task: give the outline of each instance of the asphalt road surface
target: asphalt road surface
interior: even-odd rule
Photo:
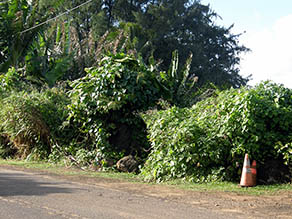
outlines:
[[[19,219],[80,218],[100,218],[111,219],[122,218],[145,219],[161,219],[165,218],[169,219],[173,218],[177,219],[202,218],[237,218],[237,214],[217,212],[188,204],[181,203],[170,200],[143,195],[130,193],[126,191],[99,186],[76,182],[72,182],[68,180],[40,173],[27,172],[0,167],[0,219]]]

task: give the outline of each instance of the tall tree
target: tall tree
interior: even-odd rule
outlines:
[[[212,82],[217,85],[222,86],[224,85],[236,87],[246,84],[248,80],[239,75],[239,70],[238,65],[240,61],[239,54],[248,51],[246,47],[239,45],[238,40],[239,35],[235,35],[231,33],[231,27],[227,28],[219,26],[214,23],[217,14],[211,10],[209,6],[200,4],[200,1],[195,0],[191,1],[187,0],[158,0],[154,1],[150,1],[146,8],[144,13],[136,14],[136,22],[142,26],[144,31],[148,32],[149,50],[145,52],[154,51],[154,58],[163,60],[162,68],[166,70],[170,64],[172,51],[178,48],[181,63],[185,63],[190,53],[194,54],[191,67],[191,71],[199,78],[198,85],[202,85],[208,82]]]

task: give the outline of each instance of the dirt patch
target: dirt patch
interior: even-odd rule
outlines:
[[[18,170],[22,170],[35,173],[79,183],[108,188],[114,190],[124,191],[133,194],[138,195],[155,197],[167,201],[185,203],[196,206],[203,209],[210,209],[221,212],[229,212],[236,213],[239,217],[250,218],[292,218],[292,191],[282,191],[273,195],[268,195],[254,196],[236,193],[235,192],[203,191],[197,191],[178,189],[173,186],[159,185],[154,185],[139,183],[128,182],[118,179],[112,179],[100,177],[92,177],[77,175],[72,176],[55,174],[48,171],[22,168],[23,167],[7,166],[4,167]]]

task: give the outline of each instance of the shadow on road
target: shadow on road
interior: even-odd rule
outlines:
[[[27,196],[41,196],[49,194],[58,193],[72,193],[73,191],[72,189],[64,187],[65,186],[60,184],[62,183],[45,182],[46,179],[41,178],[33,179],[34,175],[30,175],[18,173],[0,173],[0,196],[4,197],[13,196],[18,196],[22,195]]]

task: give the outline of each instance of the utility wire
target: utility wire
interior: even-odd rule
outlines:
[[[73,11],[87,4],[88,4],[94,0],[89,0],[69,10],[67,10],[67,11],[60,14],[48,20],[36,25],[21,32],[19,33],[21,34],[25,33],[34,29],[50,22],[53,20],[55,20],[60,17],[66,14],[68,14]]]

